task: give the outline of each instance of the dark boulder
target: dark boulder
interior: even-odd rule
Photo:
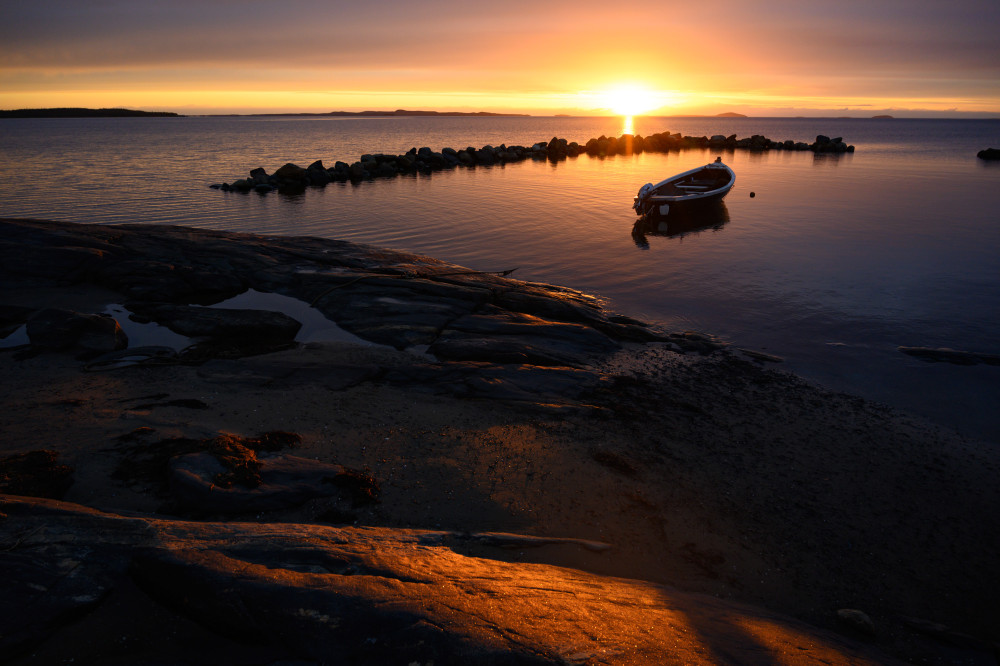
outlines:
[[[977,153],[977,157],[984,160],[1000,160],[1000,149],[994,148],[989,148],[981,151]]]
[[[37,313],[27,322],[26,331],[31,344],[36,347],[53,350],[78,350],[101,353],[123,349],[128,346],[128,338],[115,319],[107,315],[87,314],[66,310],[48,308]]]
[[[408,154],[396,156],[396,157],[388,163],[395,166],[400,171],[408,172],[413,171],[416,167],[416,158]]]
[[[554,136],[547,145],[546,150],[547,154],[550,159],[558,159],[565,158],[568,154],[568,141]]]
[[[370,173],[365,168],[361,162],[354,162],[349,169],[349,176],[351,180],[362,180],[370,177]]]
[[[274,176],[280,180],[297,181],[304,180],[308,178],[307,170],[292,163],[286,163],[275,172]]]
[[[388,162],[380,162],[375,168],[372,175],[376,177],[386,178],[395,176],[397,174],[397,170],[393,165]]]
[[[307,170],[306,175],[309,181],[310,185],[322,186],[332,182],[332,178],[328,172],[323,166],[321,161],[316,161]]]

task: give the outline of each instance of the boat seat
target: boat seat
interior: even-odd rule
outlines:
[[[679,185],[677,186],[679,189],[690,190],[705,190],[709,189],[709,185]]]

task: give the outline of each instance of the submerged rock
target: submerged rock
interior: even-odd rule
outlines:
[[[944,362],[959,365],[975,365],[979,364],[1000,365],[1000,354],[996,354],[956,350],[948,348],[910,347],[901,346],[897,349],[903,353],[927,362]]]

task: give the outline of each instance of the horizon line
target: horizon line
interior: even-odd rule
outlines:
[[[432,116],[475,117],[514,117],[547,118],[555,117],[578,118],[710,118],[728,120],[777,118],[792,119],[839,119],[850,120],[883,119],[905,120],[909,119],[946,120],[1000,120],[1000,111],[976,112],[953,111],[949,112],[926,112],[932,114],[940,113],[948,115],[914,115],[896,116],[891,112],[908,114],[921,112],[905,110],[888,110],[870,115],[845,115],[846,111],[821,112],[817,115],[790,114],[768,115],[751,115],[733,112],[711,113],[681,113],[677,114],[649,113],[627,115],[611,113],[532,113],[509,111],[447,111],[412,109],[347,111],[343,110],[321,111],[263,111],[241,112],[192,112],[134,109],[123,106],[109,107],[43,107],[12,109],[0,109],[0,114],[61,111],[125,111],[143,114],[173,114],[177,117],[248,117],[277,116],[408,117]]]

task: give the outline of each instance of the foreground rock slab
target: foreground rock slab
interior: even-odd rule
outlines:
[[[602,310],[598,301],[574,291],[486,274],[412,255],[321,239],[258,236],[158,226],[94,226],[0,219],[0,332],[19,331],[45,307],[88,313],[149,307],[215,303],[242,289],[278,292],[307,302],[363,341],[241,344],[220,332],[183,350],[146,346],[130,331],[129,349],[81,359],[82,348],[27,349],[22,330],[0,355],[0,492],[70,501],[137,519],[155,533],[165,520],[248,521],[285,524],[298,536],[315,524],[349,525],[359,540],[380,530],[425,529],[480,536],[443,544],[464,556],[539,563],[667,585],[762,606],[921,664],[994,663],[998,609],[998,522],[1000,459],[995,445],[970,441],[861,399],[825,391],[724,350],[708,335],[665,333]],[[20,548],[55,523],[16,524],[0,550],[14,558],[1,581],[30,581],[21,595],[66,588],[61,597],[11,596],[7,612],[53,619],[0,630],[0,639],[28,647],[31,635],[51,636],[14,659],[0,644],[0,659],[19,666],[68,662],[87,652],[87,663],[285,663],[304,654],[275,639],[262,644],[224,635],[214,622],[178,612],[135,573],[147,548],[130,539],[120,552],[97,546],[95,576],[79,565],[92,555],[46,559],[49,546]],[[200,465],[203,490],[239,474],[250,490],[269,495],[305,483],[307,492],[266,511],[233,514],[216,505],[208,515],[168,490],[170,458],[208,450],[226,454],[227,469]],[[380,489],[378,501],[361,506],[341,492],[328,497],[326,476],[344,479],[340,465],[369,473]],[[728,643],[703,638],[704,652],[666,660],[771,663],[784,657],[760,643],[758,658],[728,658]],[[628,645],[636,630],[611,624],[577,623],[587,645]],[[267,567],[278,578],[303,571],[289,553]],[[226,611],[207,586],[187,603]],[[565,536],[613,545],[609,551],[565,543]],[[312,462],[268,460],[288,448]],[[262,561],[225,550],[238,567]],[[846,622],[841,611],[864,614],[872,624]],[[105,536],[117,533],[104,517],[92,523]],[[387,662],[428,663],[417,653]],[[459,634],[457,615],[441,630]],[[707,622],[686,629],[705,636]],[[286,527],[268,531],[285,540]],[[537,584],[543,601],[551,587]]]
[[[296,658],[318,663],[637,664],[798,663],[893,663],[864,646],[776,614],[647,582],[600,576],[550,565],[504,562],[502,546],[524,549],[560,541],[517,536],[380,528],[341,528],[296,524],[198,523],[143,516],[121,516],[58,501],[4,496],[0,505],[0,575],[12,585],[0,601],[0,646],[6,655],[57,653],[61,635],[73,619],[93,633],[91,642],[74,646],[75,660],[93,664],[112,655],[86,654],[88,646],[101,645],[100,632],[122,633],[120,626],[100,626],[101,605],[120,603],[122,588],[141,589],[121,611],[141,613],[159,604],[176,610],[187,621],[238,645],[259,644],[257,664]],[[155,637],[121,636],[133,648],[115,656],[139,660],[150,657],[143,646],[157,643]],[[143,626],[142,631],[156,635],[158,626]],[[189,657],[205,649],[199,644]]]
[[[516,280],[502,275],[465,268],[423,256],[327,239],[299,237],[270,237],[165,226],[131,225],[88,225],[30,220],[0,220],[0,289],[11,290],[92,285],[120,293],[133,320],[158,323],[183,335],[231,343],[247,336],[259,342],[292,340],[300,323],[277,312],[195,307],[215,304],[250,290],[279,294],[307,302],[335,324],[366,341],[402,349],[428,345],[441,360],[581,367],[630,341],[670,341],[680,349],[695,348],[686,336],[658,331],[643,323],[606,312],[598,299],[571,289]],[[33,337],[44,336],[41,315],[18,311],[8,315],[40,330]]]

